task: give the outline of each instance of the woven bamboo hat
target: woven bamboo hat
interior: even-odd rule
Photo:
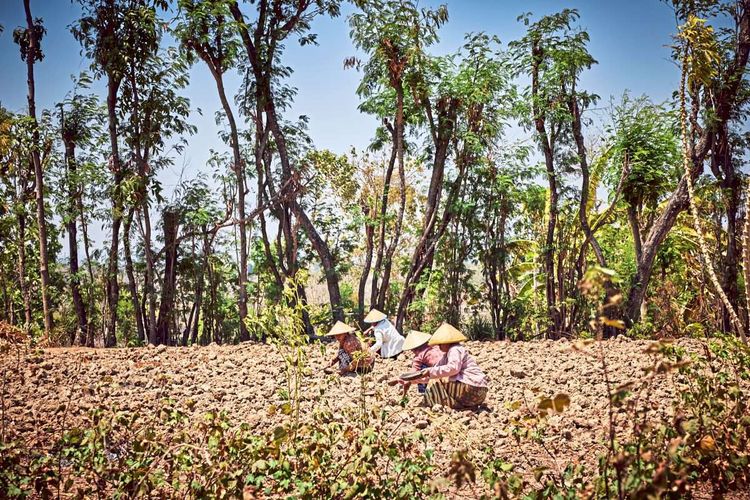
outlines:
[[[326,335],[327,336],[335,336],[350,333],[355,331],[356,329],[355,327],[351,327],[340,321],[337,321]]]
[[[366,323],[377,323],[381,321],[386,318],[386,314],[376,309],[372,309],[366,316],[363,321]]]
[[[447,323],[443,323],[434,333],[429,341],[429,345],[441,345],[462,342],[468,340],[466,336],[453,326]]]
[[[406,337],[402,347],[404,351],[415,349],[425,344],[429,341],[431,336],[430,334],[414,330],[411,330]]]

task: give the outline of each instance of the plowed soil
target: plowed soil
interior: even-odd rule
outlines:
[[[559,471],[572,461],[592,464],[603,450],[609,423],[608,386],[613,387],[644,377],[644,369],[653,365],[655,357],[645,351],[651,342],[622,339],[582,346],[563,341],[507,342],[468,342],[466,346],[491,380],[486,407],[474,412],[421,407],[415,387],[405,408],[400,407],[401,389],[384,384],[387,379],[410,370],[410,354],[404,353],[399,360],[378,360],[374,372],[365,378],[324,374],[321,369],[335,354],[335,345],[307,347],[309,371],[303,382],[302,420],[309,417],[316,406],[326,406],[336,412],[359,408],[363,400],[368,407],[382,407],[389,411],[389,430],[394,434],[422,429],[438,463],[445,468],[454,450],[466,450],[478,456],[487,448],[526,471],[541,464]],[[176,347],[101,349],[69,348],[31,349],[17,346],[1,355],[0,366],[5,381],[4,391],[5,426],[36,440],[39,446],[49,446],[63,430],[83,423],[90,409],[98,406],[144,412],[155,411],[166,396],[198,415],[211,410],[226,410],[234,423],[246,423],[259,432],[271,429],[287,417],[268,408],[283,404],[280,389],[286,387],[284,363],[276,346],[247,343],[236,346]],[[536,408],[540,399],[558,394],[567,394],[571,401],[564,411],[549,418],[543,446],[531,443],[519,446],[512,434],[513,422]],[[652,415],[671,415],[675,388],[669,377],[664,377],[644,395],[641,404],[649,406]],[[695,351],[701,348],[695,341],[682,340],[677,343]]]

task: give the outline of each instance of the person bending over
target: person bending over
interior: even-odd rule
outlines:
[[[374,365],[374,358],[367,349],[363,349],[360,341],[354,334],[357,328],[351,327],[338,320],[326,336],[333,336],[338,342],[338,350],[336,355],[328,366],[325,367],[325,371],[330,373],[331,367],[338,363],[338,370],[340,375],[344,375],[351,372],[364,373],[371,371]]]
[[[426,405],[431,406],[438,404],[457,409],[472,409],[483,403],[487,395],[488,389],[488,379],[476,362],[461,343],[468,339],[459,330],[447,323],[443,323],[429,340],[428,345],[437,346],[445,354],[436,366],[422,370],[422,377],[412,381],[418,383],[429,382],[424,396]]]
[[[432,367],[439,363],[445,355],[439,347],[427,345],[431,335],[420,331],[411,330],[407,336],[403,344],[403,350],[413,352],[412,369],[415,373],[427,368]],[[412,382],[397,378],[389,381],[389,385],[402,385],[405,396]],[[424,394],[426,390],[426,383],[419,383],[417,386],[419,394]]]
[[[378,353],[381,357],[385,359],[389,358],[396,359],[403,349],[404,338],[387,318],[385,313],[373,308],[364,319],[364,322],[372,325],[368,330],[372,330],[375,338],[375,343],[369,348],[373,354]]]

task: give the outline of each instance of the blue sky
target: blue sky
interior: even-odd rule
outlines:
[[[633,95],[647,94],[657,101],[667,99],[676,88],[679,76],[676,66],[670,61],[668,45],[675,28],[675,18],[669,5],[660,0],[570,0],[448,0],[443,2],[421,1],[421,7],[447,3],[450,20],[441,30],[441,41],[434,51],[438,53],[451,52],[461,46],[465,32],[484,31],[499,36],[504,44],[523,35],[524,26],[515,19],[522,13],[531,12],[536,16],[576,7],[581,13],[580,25],[589,31],[591,37],[590,52],[600,62],[583,77],[582,87],[600,95],[604,102],[629,90]],[[356,53],[348,37],[349,30],[346,18],[352,7],[345,4],[340,18],[318,20],[313,27],[318,35],[319,46],[300,47],[290,43],[283,60],[295,70],[291,82],[299,91],[294,107],[287,116],[291,118],[304,114],[310,118],[310,134],[317,147],[344,153],[352,146],[362,148],[367,145],[375,126],[374,120],[357,112],[358,99],[355,92],[359,77],[356,71],[343,68],[343,59]],[[72,87],[70,76],[88,68],[89,63],[80,54],[80,47],[70,34],[69,26],[80,14],[79,6],[69,0],[31,0],[33,15],[44,19],[48,33],[42,44],[46,58],[36,66],[37,108],[49,108],[62,99]],[[226,150],[218,137],[214,114],[220,106],[211,77],[204,67],[197,65],[191,72],[191,85],[186,91],[193,109],[201,108],[203,114],[193,113],[190,120],[198,127],[198,133],[189,139],[189,146],[175,161],[175,166],[160,176],[167,189],[176,184],[183,167],[186,178],[208,170],[205,164],[210,149]],[[0,84],[0,105],[22,113],[26,106],[26,88],[25,67],[12,40],[12,29],[24,23],[23,0],[0,0],[0,22],[6,29],[0,36],[0,67],[4,69]],[[238,89],[240,79],[235,75],[229,78],[228,89]]]

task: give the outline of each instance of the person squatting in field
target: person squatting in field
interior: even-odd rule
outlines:
[[[382,359],[396,359],[403,350],[404,337],[400,334],[396,328],[387,318],[386,314],[376,309],[372,309],[364,319],[363,322],[371,325],[364,333],[372,331],[375,339],[374,344],[369,348],[373,354],[378,353]]]
[[[444,354],[439,347],[427,345],[431,335],[420,331],[412,330],[407,336],[403,344],[403,350],[413,352],[412,367],[413,372],[421,372],[421,370],[434,366],[440,362],[444,356]],[[393,386],[398,384],[402,386],[404,395],[406,395],[409,388],[413,382],[399,378],[396,378],[388,381],[389,385]],[[424,394],[427,386],[424,382],[417,385],[419,394]]]
[[[369,372],[373,369],[375,359],[368,349],[364,349],[361,342],[354,334],[356,328],[347,325],[341,321],[337,321],[326,336],[332,336],[338,341],[339,347],[336,355],[331,362],[324,370],[328,372],[332,366],[338,363],[338,370],[340,375],[354,372],[359,373],[365,373]]]
[[[466,409],[475,408],[483,403],[486,398],[488,390],[488,379],[476,362],[461,343],[468,339],[459,330],[447,323],[443,323],[432,336],[428,342],[429,346],[438,346],[443,355],[442,359],[433,367],[422,369],[419,373],[420,377],[412,380],[412,383],[428,383],[424,396],[424,404],[428,406],[441,405],[457,409]]]

